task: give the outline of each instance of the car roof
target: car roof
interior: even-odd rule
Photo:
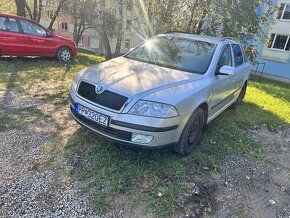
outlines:
[[[17,19],[22,19],[35,23],[37,25],[38,25],[47,30],[48,29],[44,27],[40,24],[31,19],[20,16],[15,15],[11,14],[8,14],[0,13],[0,16],[9,17]]]
[[[182,38],[192,39],[200,41],[203,41],[211,43],[218,44],[225,42],[230,42],[238,44],[240,44],[240,42],[239,42],[233,38],[229,37],[215,37],[203,35],[199,35],[188,33],[170,32],[171,33],[159,34],[162,35],[173,37]]]
[[[0,16],[11,17],[11,18],[24,19],[35,23],[39,25],[38,23],[28,18],[26,18],[24,17],[11,14],[8,14],[0,13]]]

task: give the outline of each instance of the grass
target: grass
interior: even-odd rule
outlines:
[[[212,171],[219,171],[219,161],[229,155],[235,154],[257,159],[263,158],[266,154],[261,145],[250,137],[249,130],[265,125],[272,129],[278,128],[280,126],[290,124],[290,85],[254,77],[250,80],[247,94],[244,102],[237,110],[229,109],[209,124],[203,135],[201,143],[192,154],[184,158],[165,150],[146,150],[129,148],[125,146],[114,144],[99,137],[84,128],[77,128],[70,134],[62,134],[67,128],[58,126],[60,133],[57,138],[52,139],[54,145],[46,149],[54,158],[56,162],[61,158],[65,158],[69,162],[75,162],[76,170],[70,175],[85,184],[84,191],[87,191],[93,195],[95,210],[100,211],[106,211],[112,204],[109,200],[116,199],[121,195],[132,196],[145,204],[147,209],[153,211],[156,216],[164,216],[174,213],[177,208],[177,200],[182,193],[191,193],[185,182],[191,181],[199,177],[203,179],[210,179],[208,172],[204,167],[208,168]],[[73,63],[65,65],[52,59],[5,59],[0,61],[0,90],[14,89],[20,92],[33,93],[32,97],[44,99],[51,105],[62,108],[66,107],[68,88],[72,79],[77,72],[88,65],[94,64],[103,60],[102,58],[89,55],[80,54]],[[22,109],[8,110],[0,107],[0,131],[15,128],[20,128],[46,115],[33,106],[27,110]],[[74,156],[78,156],[78,161],[72,160]]]

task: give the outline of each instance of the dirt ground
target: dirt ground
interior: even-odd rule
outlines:
[[[112,199],[116,208],[106,214],[95,214],[92,209],[90,195],[79,192],[81,185],[68,175],[72,166],[66,160],[60,159],[60,170],[55,170],[45,165],[49,158],[44,152],[53,143],[56,131],[51,125],[66,126],[71,128],[64,128],[61,137],[65,138],[78,128],[74,121],[69,121],[68,108],[49,108],[44,102],[31,100],[26,96],[22,97],[29,106],[36,105],[44,114],[53,112],[57,120],[39,120],[32,125],[20,130],[8,130],[0,133],[0,217],[154,217],[144,212],[144,205],[130,196],[121,196],[117,199]],[[177,199],[179,205],[178,212],[170,217],[201,217],[205,216],[222,217],[290,217],[290,128],[282,127],[274,131],[264,127],[249,131],[250,136],[263,144],[267,152],[267,157],[263,160],[254,160],[239,156],[230,156],[221,161],[221,173],[210,174],[210,178],[205,180],[192,175],[187,182],[192,194],[186,194]],[[12,92],[4,98],[0,92],[1,107],[10,108],[24,108],[24,102],[19,101],[21,96]]]
[[[221,161],[221,173],[211,174],[211,179],[203,180],[194,176],[190,178],[195,181],[194,185],[196,190],[194,195],[188,196],[184,196],[179,207],[179,213],[171,217],[202,217],[206,216],[221,217],[258,217],[265,218],[278,217],[282,218],[290,217],[290,128],[283,127],[275,131],[269,130],[266,126],[262,128],[250,131],[250,135],[256,140],[260,141],[264,146],[267,152],[267,156],[265,160],[254,160],[240,156],[230,156]]]

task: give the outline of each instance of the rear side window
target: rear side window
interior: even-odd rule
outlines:
[[[245,52],[244,48],[242,48],[244,60],[245,64],[246,63],[249,61],[246,53]]]
[[[0,31],[16,32],[20,32],[19,31],[16,20],[14,18],[4,17],[0,17]]]
[[[235,67],[237,67],[243,64],[244,60],[243,62],[243,56],[241,48],[238,44],[234,44],[232,45],[234,56]]]
[[[33,35],[42,36],[47,36],[47,34],[46,30],[39,26],[33,23],[26,20],[24,20],[20,19],[20,21],[22,28],[24,32],[25,33]]]
[[[217,70],[220,70],[221,67],[226,66],[233,66],[232,53],[230,45],[226,45],[223,50],[220,57],[218,64]]]

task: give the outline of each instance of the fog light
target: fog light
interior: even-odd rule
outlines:
[[[133,133],[131,140],[133,142],[139,143],[142,144],[148,144],[153,140],[153,136],[144,135],[135,133]]]

